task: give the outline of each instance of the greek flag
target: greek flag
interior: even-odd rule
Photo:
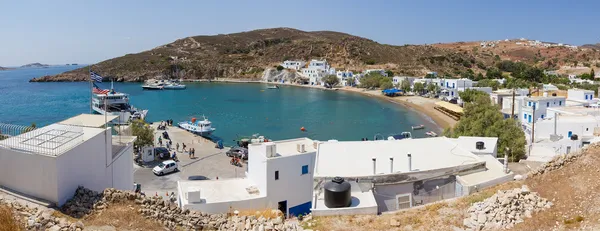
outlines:
[[[103,77],[92,71],[90,71],[90,75],[91,79],[92,80],[96,82],[102,82]]]

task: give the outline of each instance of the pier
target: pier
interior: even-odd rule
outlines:
[[[193,134],[175,126],[167,126],[165,130],[157,130],[159,122],[150,125],[154,130],[155,147],[161,147],[158,143],[158,137],[162,137],[162,133],[166,130],[173,144],[170,153],[176,152],[178,160],[178,172],[157,176],[152,171],[152,167],[162,161],[156,161],[148,168],[135,165],[134,172],[134,182],[141,184],[142,191],[149,195],[164,195],[172,192],[177,193],[177,180],[213,180],[217,179],[238,178],[245,177],[245,173],[247,164],[243,162],[243,167],[237,167],[230,164],[231,158],[225,154],[229,147],[221,149],[215,148],[215,143],[209,139]],[[187,152],[191,148],[195,148],[195,157],[191,158]],[[182,150],[182,143],[186,143],[186,152]],[[177,142],[180,146],[179,150],[175,150]],[[168,141],[163,138],[163,147],[166,147],[164,142]]]

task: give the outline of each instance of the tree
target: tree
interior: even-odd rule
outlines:
[[[498,68],[492,67],[493,68],[488,68],[488,70],[486,72],[486,78],[491,79],[498,79],[502,78],[502,73]]]
[[[388,77],[393,77],[394,76],[394,72],[390,70],[388,70],[384,72],[386,73]]]
[[[136,142],[135,140],[134,145],[139,146],[137,147],[152,146],[154,145],[154,130],[147,124],[142,120],[137,119],[139,120],[136,120],[132,121],[131,125],[132,135],[137,137]]]
[[[595,77],[595,72],[593,68],[591,68],[591,70],[590,75],[593,80]]]
[[[520,128],[520,123],[513,118],[505,119],[497,107],[493,105],[488,96],[477,96],[473,102],[464,104],[464,114],[453,129],[448,129],[443,133],[449,137],[469,136],[492,137],[498,137],[498,146],[499,154],[508,147],[510,150],[510,161],[517,161],[525,156],[525,147],[526,143],[524,131]]]
[[[459,92],[459,95],[462,100],[464,103],[468,103],[472,102],[478,97],[483,96],[487,96],[487,93],[486,93],[482,91],[471,89],[466,89],[465,91]]]
[[[476,85],[478,87],[490,87],[494,90],[496,90],[500,87],[500,83],[494,79],[485,79],[478,81]]]
[[[332,87],[338,84],[339,82],[339,78],[335,75],[326,75],[322,80],[328,87]]]
[[[473,70],[469,68],[467,71],[461,73],[461,78],[464,78],[472,80],[475,78],[475,75]]]
[[[406,79],[402,81],[400,85],[400,89],[405,93],[410,92],[411,90],[411,85],[409,81],[407,80],[409,79]]]
[[[433,74],[426,74],[424,78],[429,78],[430,79],[435,78],[435,75]]]
[[[279,65],[276,67],[277,71],[281,71],[285,68],[283,66]]]
[[[434,83],[431,83],[427,85],[427,91],[430,93],[438,94],[436,93],[439,91],[439,87],[438,85]]]
[[[382,81],[380,84],[380,89],[384,90],[385,89],[389,89],[394,87],[392,82],[390,81]]]
[[[422,94],[425,88],[425,86],[420,82],[415,82],[413,86],[413,90],[419,94]]]

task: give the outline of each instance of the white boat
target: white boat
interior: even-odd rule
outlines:
[[[425,125],[421,125],[423,124],[419,125],[415,125],[411,127],[412,129],[413,130],[417,130],[426,128],[425,127]]]
[[[397,140],[408,139],[412,139],[412,134],[409,132],[403,132],[399,134],[393,134],[389,136],[388,136],[387,140]]]
[[[103,90],[97,89],[93,91],[92,98],[92,108],[95,113],[105,115],[103,114],[119,116],[113,123],[120,125],[128,124],[131,120],[136,119],[145,119],[147,114],[148,110],[141,110],[136,108],[129,104],[128,94],[124,93],[116,92],[113,90]]]
[[[186,85],[185,85],[178,83],[173,82],[168,84],[167,84],[162,87],[166,90],[181,90],[186,89]]]
[[[434,131],[431,131],[424,133],[428,136],[433,137],[437,137],[437,133],[433,132]]]
[[[208,136],[212,134],[216,129],[211,127],[211,123],[207,118],[203,116],[203,120],[199,121],[196,120],[196,118],[192,118],[191,121],[187,121],[178,123],[178,126],[183,129],[198,135],[204,136]]]
[[[280,88],[276,85],[272,85],[274,86],[268,86],[268,89],[278,89]]]
[[[142,87],[144,90],[163,90],[164,88],[164,86],[160,84],[146,84],[142,85]]]

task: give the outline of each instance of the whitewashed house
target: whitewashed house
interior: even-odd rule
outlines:
[[[200,211],[208,213],[226,213],[235,210],[260,210],[269,208],[281,210],[285,215],[294,216],[310,213],[313,181],[313,173],[316,149],[315,142],[307,138],[293,139],[249,145],[249,159],[247,165],[246,178],[224,179],[200,181],[178,181],[178,203],[181,208]]]
[[[23,133],[12,133],[6,130],[7,126],[0,125],[0,133],[10,137],[0,141],[0,159],[2,163],[0,170],[0,185],[6,188],[29,197],[33,197],[60,206],[73,196],[79,185],[95,191],[102,191],[106,188],[114,188],[124,190],[133,190],[133,143],[136,137],[126,136],[116,137],[111,135],[111,127],[105,128],[105,116],[83,114],[64,121]],[[108,116],[106,121],[114,120],[118,116]]]
[[[505,97],[509,96],[512,101],[513,89],[499,89],[490,93],[489,92],[490,98],[493,104],[502,105],[503,105],[503,101]],[[516,89],[515,92],[515,96],[525,96],[529,93],[529,89]]]
[[[287,69],[290,69],[299,70],[305,66],[306,64],[307,63],[303,61],[291,60],[286,60],[280,65],[283,67]]]
[[[323,85],[321,79],[326,76],[331,74],[335,74],[335,69],[330,67],[326,60],[313,60],[315,59],[311,60],[307,68],[303,68],[302,71],[302,75],[305,77],[309,78],[309,84],[312,85]]]
[[[567,101],[568,101],[581,104],[583,106],[588,106],[599,103],[598,102],[598,98],[594,99],[594,91],[590,90],[578,89],[569,89],[568,92]]]
[[[368,69],[363,72],[364,75],[367,75],[371,73],[377,73],[383,76],[388,77],[388,76],[385,70],[383,69]]]
[[[363,141],[331,141],[319,143],[316,157],[314,174],[315,192],[311,211],[313,216],[368,214],[374,215],[379,213],[403,209],[470,194],[491,186],[512,180],[514,175],[497,160],[497,138],[489,137],[460,137],[455,139],[443,137],[430,138],[395,140]],[[330,208],[325,205],[324,185],[335,177],[341,177],[351,184],[351,206],[339,208]]]
[[[551,91],[557,91],[559,90],[558,87],[554,86],[556,85],[548,84],[543,84],[543,90],[544,92]]]
[[[348,70],[344,71],[338,71],[337,70],[336,75],[340,82],[340,85],[345,86],[354,86],[355,84],[355,78],[356,78],[353,72]]]
[[[392,78],[392,82],[395,86],[396,85],[400,86],[404,81],[408,81],[412,88],[413,84],[414,86],[414,82],[417,78],[416,77],[404,76],[395,76]]]

